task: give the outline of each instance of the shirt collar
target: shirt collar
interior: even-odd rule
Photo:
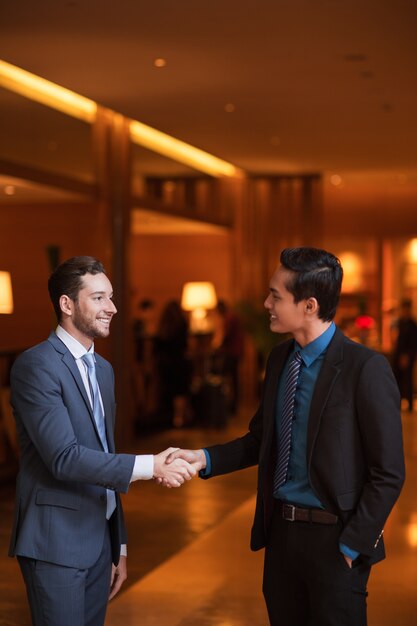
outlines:
[[[330,326],[318,337],[303,348],[301,348],[296,342],[296,349],[300,349],[301,356],[304,364],[308,367],[324,352],[325,352],[335,332],[336,327],[333,321]]]
[[[74,357],[76,359],[78,359],[88,352],[94,354],[94,344],[92,344],[91,349],[87,351],[84,346],[63,328],[62,326],[58,325],[55,332],[58,337],[65,345]]]

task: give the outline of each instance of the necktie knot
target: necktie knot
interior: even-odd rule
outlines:
[[[86,364],[89,370],[94,369],[95,369],[95,361],[94,354],[90,352],[89,353],[85,353],[82,357],[82,359]]]
[[[293,360],[300,364],[301,364],[302,359],[300,351],[296,351],[294,354]]]

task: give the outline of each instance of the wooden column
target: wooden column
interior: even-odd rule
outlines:
[[[114,293],[114,301],[118,311],[112,322],[111,328],[109,357],[115,371],[116,397],[118,407],[117,434],[118,447],[126,447],[134,433],[133,394],[131,374],[133,367],[133,348],[131,334],[130,299],[130,230],[131,196],[130,190],[131,174],[131,149],[128,120],[119,114],[101,107],[98,112],[97,118],[93,131],[93,139],[96,167],[98,203],[98,226],[96,234],[103,252],[102,258],[112,282]]]
[[[240,272],[237,282],[239,286],[239,299],[260,299],[266,294],[270,277],[279,262],[280,251],[285,247],[307,245],[320,246],[322,236],[322,212],[321,179],[319,175],[279,176],[257,175],[249,177],[243,182],[244,188],[236,218],[236,251],[235,266]]]

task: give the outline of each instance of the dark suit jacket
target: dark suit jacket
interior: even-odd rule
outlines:
[[[345,337],[341,331],[337,329],[329,346],[314,390],[308,424],[307,461],[310,485],[327,510],[340,516],[344,523],[340,541],[360,552],[371,564],[385,557],[381,535],[384,524],[400,492],[404,479],[404,465],[399,392],[390,367],[385,357]],[[210,477],[240,469],[259,463],[257,501],[251,541],[251,548],[256,550],[266,546],[273,501],[272,480],[276,452],[275,411],[279,377],[293,344],[291,340],[276,347],[271,353],[267,366],[262,400],[259,408],[249,425],[249,432],[241,438],[223,445],[208,447],[212,463],[212,472]]]
[[[134,455],[115,454],[114,439],[115,402],[114,397],[114,375],[110,364],[96,354],[96,370],[105,412],[109,454],[104,452],[97,431],[90,403],[74,357],[53,332],[48,340],[23,353],[16,361],[11,371],[11,400],[16,421],[21,451],[19,472],[17,480],[15,515],[9,553],[81,569],[90,567],[97,560],[103,544],[106,521],[106,488],[126,493],[128,489],[135,459]],[[126,542],[121,503],[117,494],[117,507],[110,521],[113,561],[118,562],[121,544]]]

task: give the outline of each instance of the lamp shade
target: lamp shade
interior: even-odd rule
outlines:
[[[184,285],[182,293],[181,305],[184,310],[193,311],[196,309],[211,309],[215,307],[217,303],[217,299],[214,285],[210,282],[189,282]]]
[[[11,281],[11,277],[10,272],[4,271],[0,271],[0,314],[9,314],[13,313],[13,299]]]

